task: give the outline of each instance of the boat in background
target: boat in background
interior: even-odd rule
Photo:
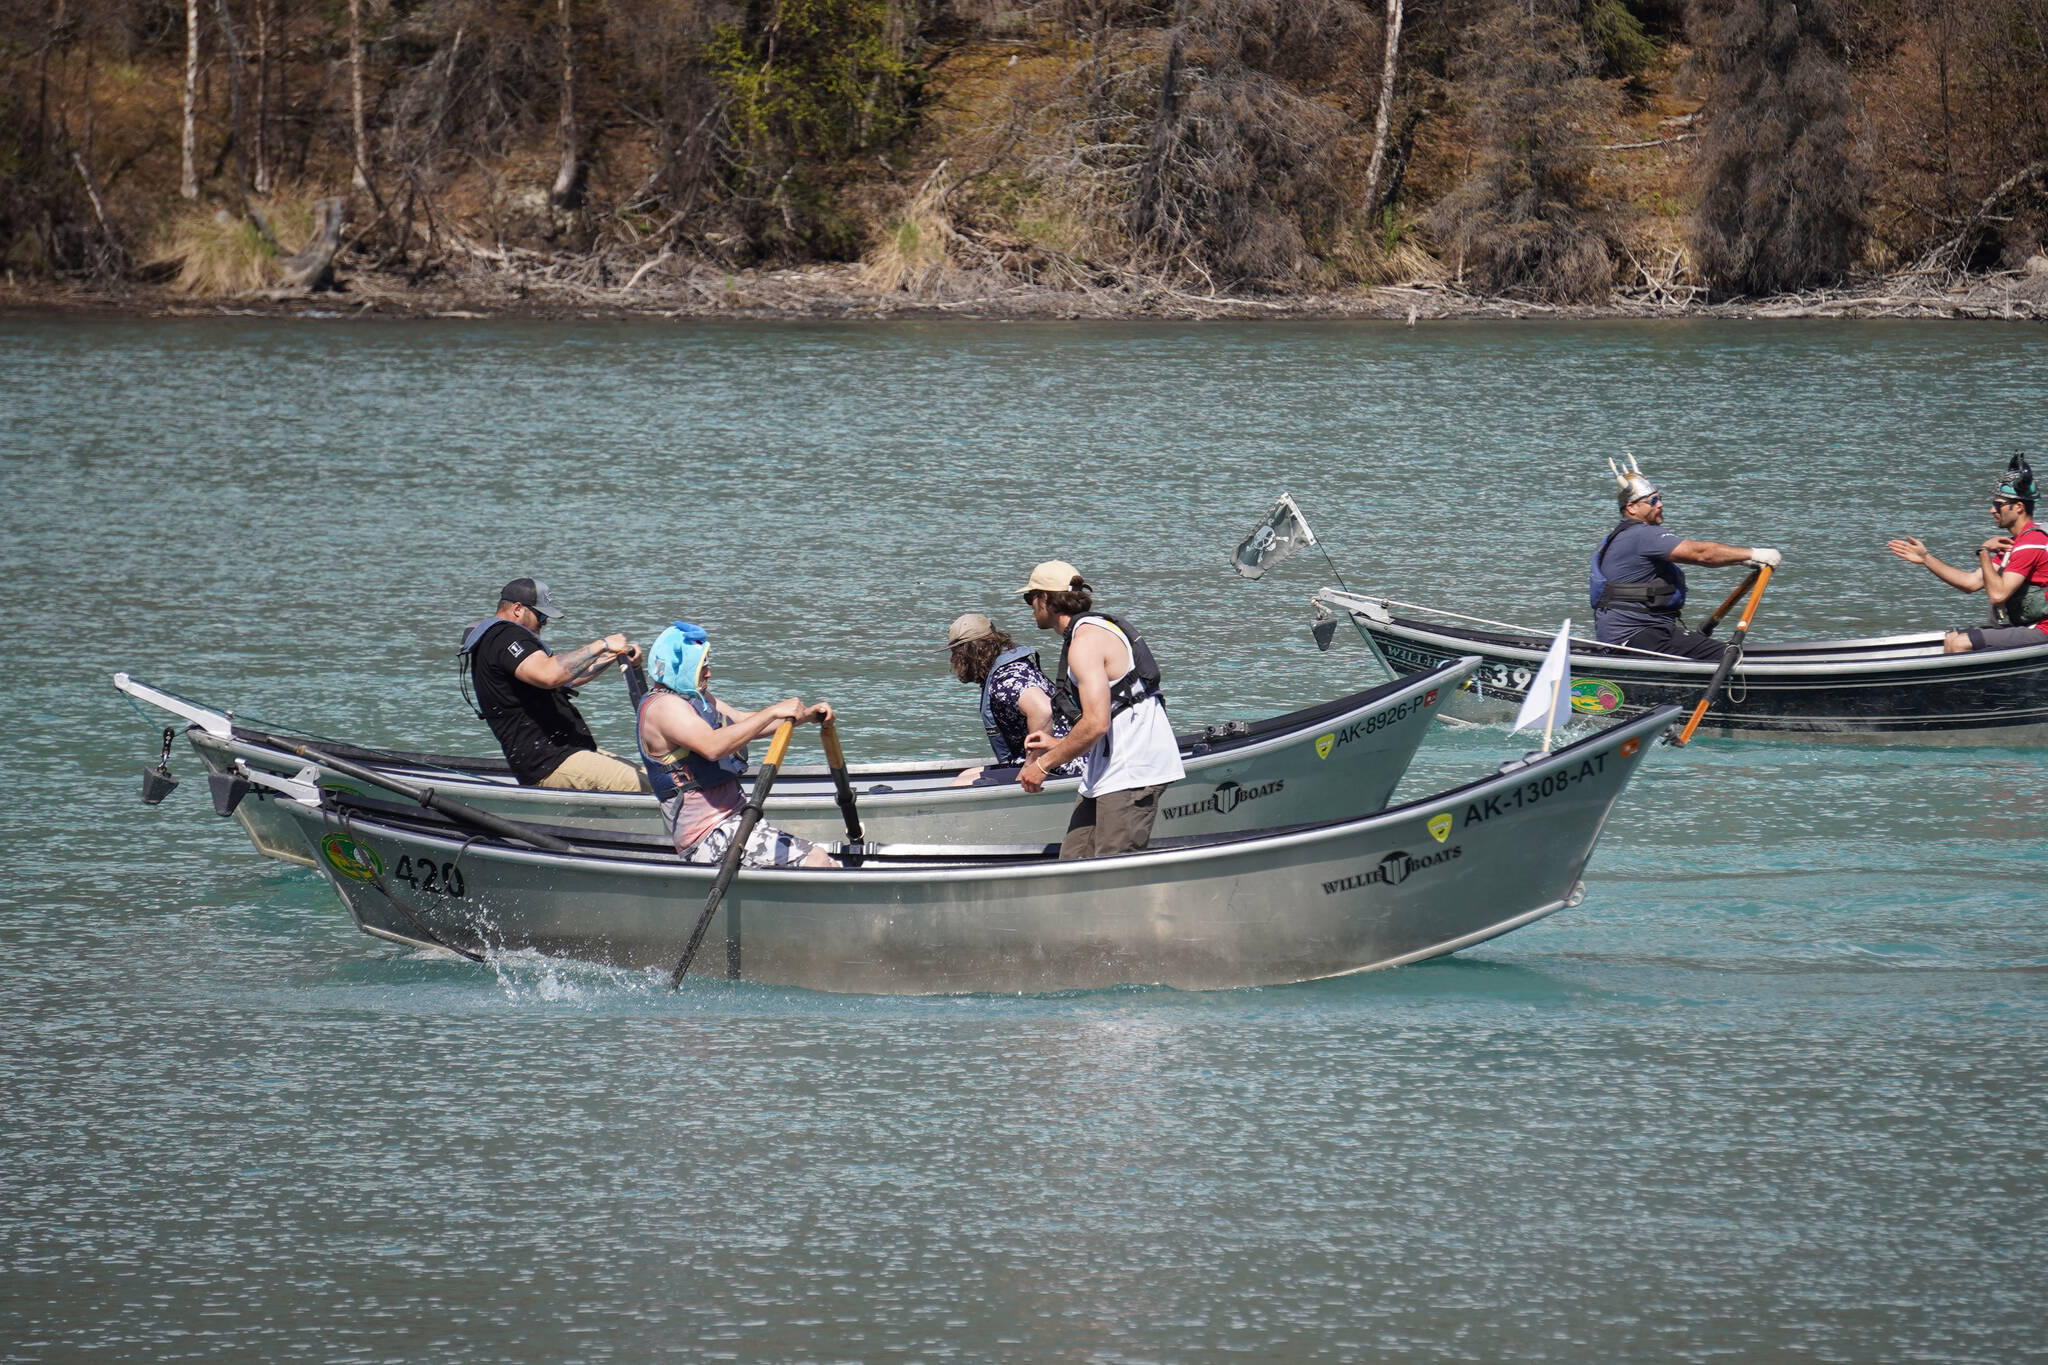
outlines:
[[[1179,737],[1186,776],[1163,794],[1155,832],[1161,837],[1207,835],[1371,813],[1384,808],[1441,708],[1481,661],[1461,658],[1334,701],[1256,722],[1233,721]],[[361,795],[365,784],[294,751],[306,746],[515,821],[666,837],[659,807],[651,795],[553,790],[519,785],[503,760],[383,750],[258,727],[118,672],[114,685],[128,696],[184,719],[188,739],[215,781],[231,781],[240,770],[295,776],[312,767],[322,788]],[[849,770],[868,838],[885,842],[983,844],[1058,841],[1070,818],[1079,778],[1054,779],[1035,795],[1016,785],[1014,768],[990,768],[973,785],[953,785],[971,762],[853,765]],[[766,817],[775,825],[812,841],[829,841],[845,832],[833,780],[825,767],[785,767],[771,790]],[[234,813],[259,852],[312,866],[315,860],[295,827],[263,803],[243,803]]]
[[[2048,742],[2048,635],[2040,646],[1944,655],[1941,632],[1894,637],[1746,645],[1724,689],[1715,696],[1700,726],[1701,732],[1730,738],[1868,743],[2036,745]],[[1348,616],[1380,663],[1396,678],[1431,673],[1450,658],[1483,660],[1447,711],[1458,719],[1487,722],[1515,716],[1551,642],[1550,633],[1326,587],[1315,595],[1317,642],[1327,649],[1339,622]],[[1575,638],[1570,649],[1573,711],[1597,720],[1630,718],[1667,704],[1689,705],[1698,699],[1718,665]]]

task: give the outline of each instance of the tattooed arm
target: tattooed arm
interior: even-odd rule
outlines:
[[[616,633],[559,655],[531,655],[516,669],[516,677],[530,685],[552,690],[567,687],[579,687],[603,673],[632,649],[623,633]]]

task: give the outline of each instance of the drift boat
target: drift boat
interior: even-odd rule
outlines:
[[[1711,701],[1700,732],[1732,738],[1875,743],[2036,745],[2048,741],[2048,636],[2040,646],[1945,655],[1941,632],[1893,637],[1746,645],[1724,689]],[[1450,658],[1482,660],[1466,686],[1447,706],[1447,715],[1472,722],[1513,719],[1552,641],[1542,632],[1325,587],[1317,596],[1316,639],[1327,648],[1337,623],[1348,615],[1379,662],[1396,678],[1430,674]],[[1595,719],[1636,717],[1662,705],[1696,702],[1717,665],[1575,638],[1570,648],[1573,711]],[[1453,626],[1423,617],[1456,619]]]
[[[698,954],[696,972],[827,991],[907,994],[1092,989],[1132,983],[1215,990],[1303,981],[1416,962],[1482,942],[1579,902],[1582,872],[1617,797],[1675,708],[1661,707],[1557,751],[1510,762],[1488,778],[1382,812],[1274,830],[1160,838],[1145,852],[1060,863],[1055,846],[863,845],[852,868],[741,870],[709,927],[726,951]],[[367,934],[480,956],[523,948],[632,969],[671,967],[702,908],[717,869],[684,864],[660,837],[562,827],[532,833],[568,841],[567,852],[551,852],[472,829],[427,810],[258,773],[244,798],[289,822]]]
[[[1235,721],[1179,737],[1186,777],[1162,794],[1157,836],[1206,835],[1369,813],[1384,807],[1439,710],[1480,661],[1464,657],[1335,701],[1256,722]],[[119,673],[114,685],[129,696],[186,720],[188,739],[216,782],[228,782],[241,770],[297,776],[311,765],[322,788],[363,795],[365,784],[293,751],[302,745],[522,823],[666,837],[658,803],[649,795],[560,791],[518,785],[503,760],[398,752],[303,738],[260,728]],[[849,771],[869,839],[890,842],[977,844],[1058,841],[1071,814],[1079,778],[1054,779],[1035,795],[1016,785],[1014,768],[992,769],[972,786],[953,786],[970,762],[853,766]],[[844,833],[832,777],[823,766],[783,768],[768,798],[767,820],[809,840],[824,842]],[[299,831],[265,802],[245,802],[233,812],[260,853],[315,866]]]

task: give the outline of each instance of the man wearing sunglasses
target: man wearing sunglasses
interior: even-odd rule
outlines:
[[[1694,659],[1719,660],[1726,644],[1684,626],[1680,614],[1685,597],[1685,575],[1678,565],[1722,566],[1743,564],[1776,566],[1782,561],[1778,550],[1760,547],[1740,548],[1712,541],[1685,539],[1664,528],[1664,509],[1659,489],[1644,476],[1631,457],[1627,471],[1615,466],[1620,521],[1593,555],[1589,585],[1598,641]]]
[[[635,792],[651,790],[640,769],[598,748],[587,725],[572,701],[575,689],[593,680],[622,659],[637,659],[639,650],[620,632],[557,655],[541,640],[540,631],[559,614],[547,583],[523,576],[505,585],[494,616],[469,627],[458,655],[463,680],[472,688],[471,706],[490,726],[521,785],[570,790]]]
[[[1966,593],[1987,592],[1995,623],[1946,632],[1944,652],[1959,653],[2048,643],[2048,532],[2033,521],[2037,492],[2033,472],[2024,458],[2015,454],[1991,500],[1991,515],[2000,532],[1981,543],[1976,569],[1966,570],[1942,562],[1915,536],[1891,540],[1887,547],[1895,556],[1923,566],[1948,585]]]

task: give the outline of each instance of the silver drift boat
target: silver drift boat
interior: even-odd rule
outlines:
[[[2040,646],[1945,655],[1940,631],[1895,637],[1778,643],[1750,643],[1704,716],[1700,734],[1745,739],[1936,745],[2037,745],[2048,741],[2048,636]],[[1337,623],[1348,615],[1380,663],[1395,677],[1430,674],[1449,658],[1484,661],[1445,712],[1453,718],[1481,722],[1513,718],[1552,641],[1544,632],[1325,587],[1313,600],[1325,615],[1314,628],[1325,648]],[[1715,664],[1575,638],[1571,641],[1572,710],[1596,720],[1637,715],[1659,705],[1695,703],[1716,670]]]
[[[1458,951],[1578,903],[1581,875],[1608,814],[1649,747],[1678,712],[1667,706],[1549,754],[1530,754],[1482,780],[1379,813],[1277,830],[1162,839],[1146,852],[1058,863],[1054,847],[866,846],[853,868],[742,870],[725,895],[696,972],[841,993],[1045,992],[1140,984],[1216,989],[1289,983],[1395,966]],[[544,833],[569,841],[569,852],[550,853],[455,824],[431,812],[262,774],[244,797],[288,820],[367,934],[481,955],[525,948],[637,970],[673,966],[700,912],[717,869],[683,864],[660,838],[557,827]]]
[[[1384,807],[1441,707],[1480,662],[1476,657],[1455,660],[1335,701],[1257,722],[1231,722],[1179,737],[1187,776],[1162,795],[1157,836],[1205,835],[1368,813]],[[298,775],[310,764],[291,750],[300,743],[514,821],[659,836],[664,826],[652,796],[551,790],[518,785],[502,761],[382,750],[265,730],[119,672],[114,685],[129,696],[186,720],[190,743],[215,779],[225,781],[241,768],[276,775]],[[1066,827],[1080,779],[1056,779],[1035,795],[1016,785],[1014,768],[991,770],[973,786],[952,785],[971,762],[857,765],[849,769],[868,839],[883,842],[1039,843],[1059,840]],[[826,767],[782,768],[768,799],[768,821],[820,843],[845,833],[832,779]],[[263,803],[244,803],[234,813],[258,850],[274,858],[315,865],[295,827]],[[365,794],[365,783],[314,763],[320,786],[344,793]]]

